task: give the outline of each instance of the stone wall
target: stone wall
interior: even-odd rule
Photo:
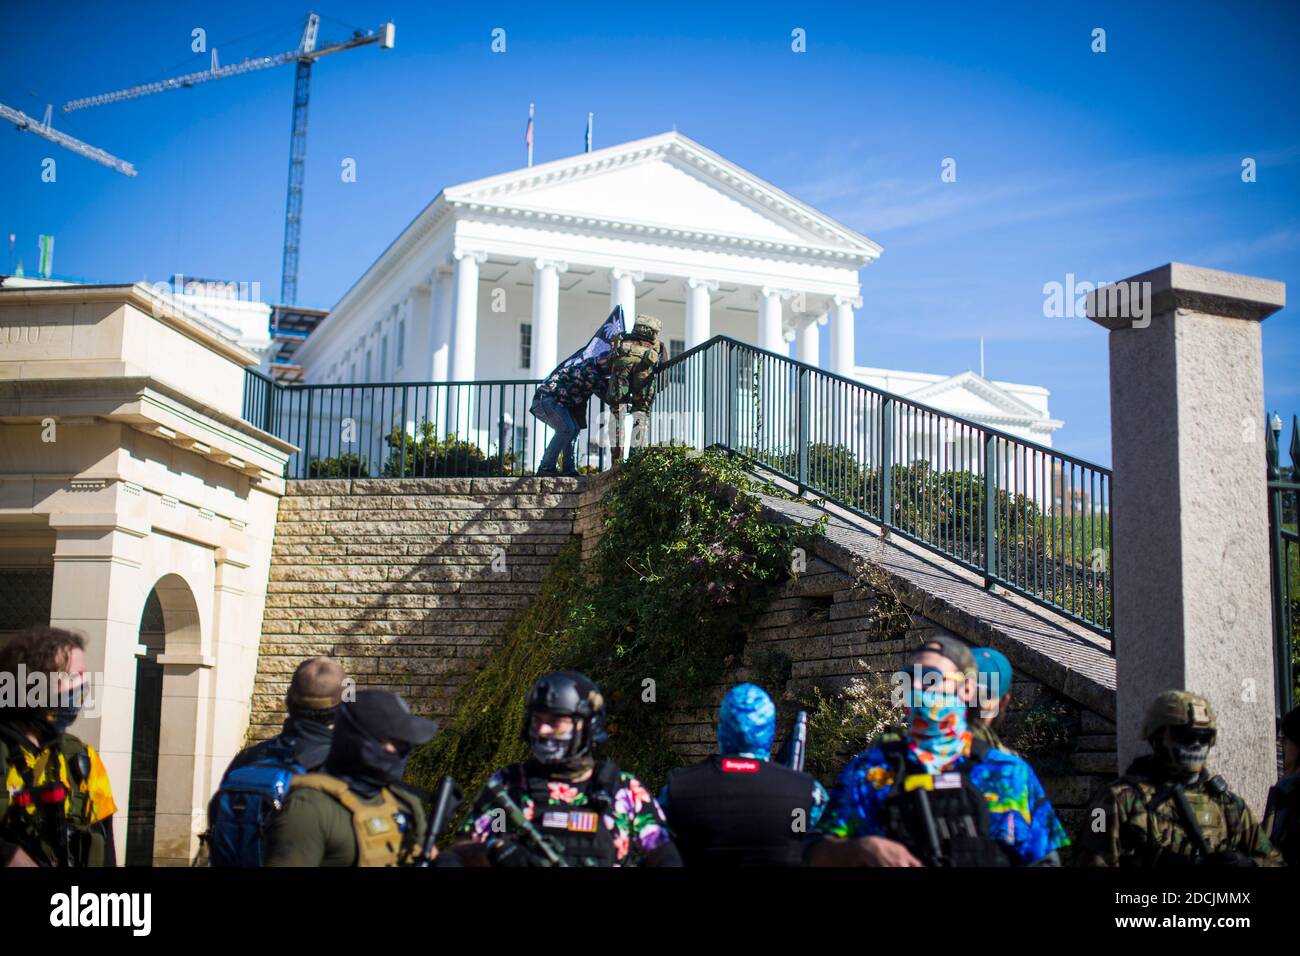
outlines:
[[[386,688],[403,694],[419,714],[449,719],[456,692],[498,642],[504,621],[529,603],[555,554],[572,538],[579,483],[574,479],[450,478],[393,480],[377,479],[293,481],[281,503],[275,538],[249,736],[256,741],[276,733],[284,715],[284,695],[293,669],[306,657],[324,653],[336,657],[361,688]]]
[[[320,653],[335,655],[361,686],[389,687],[405,694],[419,712],[449,718],[456,691],[496,646],[503,623],[532,599],[551,559],[573,535],[581,536],[583,560],[591,559],[603,530],[603,498],[614,476],[608,473],[588,479],[489,479],[294,481],[281,505],[258,672],[252,735],[259,739],[274,732],[283,716],[283,696],[291,670],[305,657]],[[783,585],[751,630],[744,659],[715,690],[713,708],[677,709],[669,736],[684,757],[696,760],[715,749],[716,704],[730,684],[756,676],[756,663],[780,654],[790,661],[790,680],[785,688],[771,688],[781,699],[783,736],[798,698],[806,698],[814,685],[831,691],[866,673],[892,673],[925,637],[947,629],[976,644],[990,643],[988,636],[912,596],[902,595],[912,609],[903,635],[873,642],[864,635],[879,593],[857,581],[853,556],[829,536],[808,558],[806,571]],[[1065,705],[1078,732],[1070,753],[1056,755],[1042,781],[1069,827],[1075,826],[1091,792],[1116,767],[1113,710],[1105,714],[1106,689],[1080,692],[1082,665],[1050,660],[1040,651],[1013,643],[998,644],[1016,666],[1005,735],[1014,736],[1025,713],[1052,700]],[[1005,613],[990,605],[979,610],[985,622]],[[836,529],[833,534],[867,537],[867,531]],[[505,560],[504,571],[493,571],[493,555]],[[774,505],[773,520],[786,520]]]

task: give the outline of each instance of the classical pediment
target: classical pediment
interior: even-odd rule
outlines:
[[[451,187],[444,194],[447,202],[458,207],[549,219],[556,217],[593,226],[644,226],[676,236],[706,240],[745,238],[784,247],[834,250],[866,261],[879,255],[880,246],[678,133],[673,132]]]
[[[1040,419],[1045,417],[1042,412],[990,381],[971,370],[927,385],[908,394],[908,398],[962,417],[987,417]]]

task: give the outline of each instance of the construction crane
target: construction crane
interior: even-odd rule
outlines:
[[[137,172],[132,164],[51,127],[52,107],[47,107],[44,122],[38,121],[19,110],[0,104],[0,119],[12,122],[19,131],[26,130],[128,176],[136,176]]]
[[[377,43],[382,50],[394,47],[395,26],[392,22],[384,23],[375,30],[365,32],[357,30],[349,40],[316,46],[320,17],[314,12],[309,14],[297,49],[272,56],[248,59],[230,66],[220,66],[214,48],[211,68],[170,79],[138,85],[121,90],[72,100],[61,106],[67,112],[194,86],[212,80],[222,79],[291,63],[297,63],[292,114],[289,171],[282,268],[281,304],[296,305],[299,249],[311,69],[314,62],[327,55]]]

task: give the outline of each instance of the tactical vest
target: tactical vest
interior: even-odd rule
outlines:
[[[651,385],[660,355],[658,344],[624,336],[618,341],[611,366],[609,400],[611,404],[621,403],[642,395]]]
[[[90,797],[88,784],[92,765],[87,745],[75,736],[64,734],[57,741],[41,750],[34,765],[29,768],[21,750],[35,749],[15,727],[0,724],[0,826],[39,863],[47,865],[94,866],[113,865],[105,856],[105,843],[92,832],[93,823],[88,819]],[[11,791],[6,784],[12,768],[21,780],[21,788]]]
[[[668,800],[665,814],[686,866],[799,866],[802,862],[802,841],[809,829],[814,780],[811,776],[768,761],[728,755],[714,755],[699,763],[672,771],[667,780]]]
[[[618,860],[613,831],[605,823],[606,816],[613,813],[614,795],[620,785],[620,769],[611,761],[600,761],[595,766],[592,777],[581,784],[573,784],[576,788],[584,789],[589,801],[581,806],[550,805],[548,777],[528,775],[524,764],[515,765],[516,772],[510,785],[526,790],[534,804],[533,825],[554,844],[569,866],[613,867]]]
[[[889,836],[899,841],[928,866],[981,867],[1011,865],[1010,848],[991,837],[988,804],[982,792],[970,780],[971,771],[989,750],[987,743],[973,739],[969,755],[958,770],[932,775],[918,768],[909,768],[906,742],[889,742],[881,747],[893,767],[894,781],[884,804],[884,826]]]
[[[1200,851],[1172,796],[1172,785],[1131,773],[1116,781],[1113,787],[1131,787],[1136,791],[1143,806],[1146,824],[1139,853],[1148,867],[1177,867],[1194,863],[1200,858]],[[1196,824],[1212,853],[1238,850],[1238,840],[1243,831],[1244,801],[1226,788],[1221,792],[1215,792],[1205,785],[1210,776],[1203,772],[1201,781],[1183,788],[1191,809],[1197,818]]]
[[[349,788],[345,781],[321,772],[293,777],[291,789],[307,788],[322,791],[337,799],[351,814],[357,846],[356,867],[391,867],[409,864],[415,849],[413,841],[398,828],[397,817],[402,814],[412,816],[388,788],[380,788],[380,804],[368,804]]]

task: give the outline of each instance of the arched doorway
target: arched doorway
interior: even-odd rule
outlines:
[[[125,860],[127,866],[152,866],[157,800],[158,765],[163,693],[163,667],[157,660],[164,650],[166,630],[162,607],[156,591],[151,591],[146,600],[141,622],[137,657],[129,806],[127,812],[127,833]]]
[[[176,573],[161,577],[145,599],[139,638],[133,725],[130,795],[128,808],[125,861],[128,867],[187,863],[192,851],[197,737],[202,733],[201,702],[206,700],[208,687],[195,660],[202,656],[202,631],[198,608],[190,585]]]

